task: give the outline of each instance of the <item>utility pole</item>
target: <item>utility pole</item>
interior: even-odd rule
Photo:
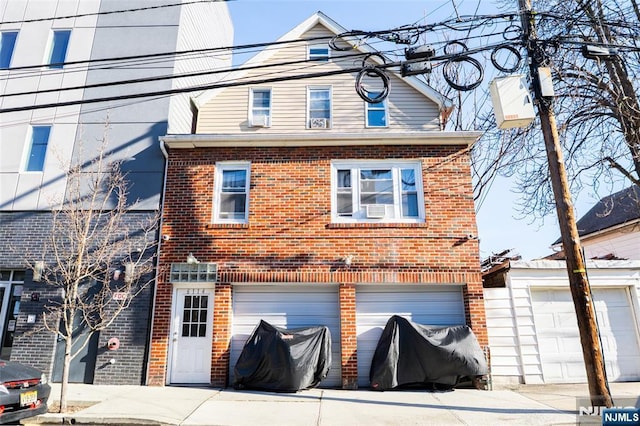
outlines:
[[[523,34],[529,60],[530,75],[532,80],[548,161],[549,169],[563,247],[565,253],[569,284],[575,308],[592,406],[601,406],[612,407],[613,403],[607,383],[601,345],[598,333],[593,300],[588,280],[571,198],[555,117],[552,108],[552,97],[544,96],[538,68],[548,65],[546,55],[538,41],[531,6],[531,0],[518,0],[519,8],[521,14]]]

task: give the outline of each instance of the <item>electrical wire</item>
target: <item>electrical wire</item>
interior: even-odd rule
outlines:
[[[2,21],[3,25],[16,24],[33,23],[58,20],[80,18],[92,16],[96,16],[143,11],[173,7],[201,3],[222,2],[226,2],[230,0],[193,0],[182,2],[169,4],[165,4],[153,6],[147,6],[143,7],[109,11],[70,15],[55,17],[49,17],[15,21]]]
[[[172,57],[174,61],[185,59],[182,55],[202,55],[223,51],[261,48],[265,49],[276,48],[284,44],[326,40],[332,49],[347,52],[365,44],[372,45],[371,40],[376,39],[397,44],[414,43],[419,35],[427,31],[433,32],[451,30],[467,32],[466,41],[482,37],[484,39],[502,34],[503,41],[469,49],[461,39],[446,42],[443,48],[444,54],[430,58],[428,62],[438,62],[433,67],[441,66],[445,81],[456,90],[469,91],[478,87],[484,77],[484,70],[480,62],[470,55],[491,51],[491,64],[502,72],[513,72],[521,66],[522,56],[518,48],[522,46],[521,27],[509,23],[518,14],[504,13],[491,15],[475,15],[448,19],[435,24],[403,26],[388,30],[369,32],[357,30],[350,31],[331,37],[319,37],[235,46],[119,57],[69,62],[63,64],[68,67],[59,72],[72,72],[77,65],[104,63],[103,67],[82,67],[81,71],[127,67],[137,67],[165,61]],[[360,67],[343,70],[286,77],[287,80],[312,78],[349,72],[357,72],[356,91],[366,102],[380,103],[389,93],[389,78],[384,70],[401,64],[397,61],[389,64],[381,53],[373,53],[383,61],[383,66],[367,66],[366,61],[372,54],[365,56]],[[282,80],[278,78],[229,82],[152,92],[137,93],[124,96],[114,96],[4,109],[0,112],[7,112],[119,100],[129,98],[159,96],[247,84],[260,84]],[[236,69],[217,69],[177,75],[166,75],[100,83],[63,88],[4,94],[3,96],[16,96],[142,83],[170,79],[184,78],[285,65],[286,66],[309,62],[309,60],[298,60],[277,64],[252,66]],[[374,98],[369,97],[362,82],[365,77],[381,78],[384,89]],[[502,31],[471,37],[470,32],[501,20],[508,24]],[[474,81],[467,83],[460,81],[458,71],[461,65],[468,65],[477,75]],[[556,48],[560,44],[584,46],[585,42],[580,42],[564,39],[539,40],[539,44]],[[11,75],[6,78],[22,78],[19,72],[37,68],[40,74],[42,65],[9,68]],[[515,60],[512,66],[498,62],[498,55],[505,52]],[[582,19],[577,17],[571,20],[563,20],[573,25]],[[637,51],[637,47],[617,46],[621,49]],[[547,18],[559,19],[555,14],[545,14]],[[454,53],[452,46],[460,47],[460,51]],[[360,58],[365,54],[347,55]],[[607,43],[608,48],[615,46]]]
[[[225,69],[210,70],[179,74],[174,74],[134,79],[113,81],[76,86],[48,89],[41,89],[33,91],[8,93],[0,94],[0,98],[39,94],[77,90],[82,90],[123,85],[145,83],[157,81],[169,80],[208,75],[213,75],[223,73],[245,71],[274,67],[294,65],[313,62],[320,63],[323,59],[305,59],[265,65],[246,66],[235,70]],[[341,60],[345,58],[361,57],[366,54],[358,53],[360,54],[349,55],[345,57],[340,57]]]
[[[388,75],[380,68],[373,66],[368,66],[361,69],[356,77],[355,88],[357,93],[363,101],[373,104],[381,103],[388,96],[390,88],[390,80]],[[369,97],[370,92],[366,90],[362,82],[364,77],[380,78],[382,80],[383,88],[375,97]]]

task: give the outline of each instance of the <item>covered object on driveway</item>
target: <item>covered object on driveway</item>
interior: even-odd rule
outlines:
[[[372,361],[370,373],[371,390],[386,390],[409,385],[443,385],[447,387],[454,387],[462,377],[473,377],[486,375],[488,370],[483,351],[471,329],[467,325],[449,326],[431,326],[415,323],[394,314],[389,320],[381,336]]]
[[[246,343],[261,320],[265,321],[274,326],[291,330],[299,328],[323,325],[329,328],[332,340],[331,344],[333,364],[328,376],[320,383],[318,387],[339,387],[341,382],[340,353],[340,323],[338,286],[321,284],[279,284],[277,285],[235,285],[233,289],[233,325],[229,372],[231,377],[228,383],[235,383],[234,368]]]
[[[254,332],[246,343],[234,369],[234,387],[238,389],[247,388],[286,392],[293,392],[317,386],[327,375],[331,367],[331,335],[327,326],[308,327],[288,330],[283,328],[276,327],[264,321],[260,321]]]

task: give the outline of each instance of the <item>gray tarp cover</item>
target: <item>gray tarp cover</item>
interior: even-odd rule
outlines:
[[[443,327],[417,324],[399,316],[392,316],[388,321],[376,347],[370,370],[370,384],[372,390],[389,390],[400,386],[419,385],[441,385],[453,387],[459,379],[466,376],[471,378],[488,374],[488,369],[484,354],[472,330],[465,325]]]
[[[234,386],[237,390],[246,388],[284,392],[292,392],[317,386],[327,375],[331,366],[331,335],[327,326],[318,326],[290,329],[276,327],[262,320],[245,344],[234,369]]]

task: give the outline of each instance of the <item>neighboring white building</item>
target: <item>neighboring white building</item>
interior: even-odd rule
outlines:
[[[231,53],[212,50],[233,45],[233,28],[226,2],[204,2],[152,0],[130,2],[115,0],[0,0],[0,160],[0,337],[2,356],[31,364],[56,377],[55,351],[60,349],[53,335],[24,333],[35,325],[27,323],[27,317],[40,319],[44,301],[53,296],[32,280],[32,274],[25,266],[24,254],[38,252],[51,220],[52,201],[66,191],[64,165],[75,159],[90,163],[106,134],[110,160],[121,160],[130,185],[129,198],[137,203],[129,218],[155,214],[160,208],[165,163],[159,144],[159,137],[171,133],[190,133],[193,120],[189,98],[195,93],[127,99],[131,94],[150,93],[209,84],[218,80],[220,74],[205,74],[201,72],[231,67]],[[72,365],[72,381],[117,384],[141,384],[144,380],[152,300],[150,288],[109,332],[89,344],[87,356],[78,356]],[[117,354],[98,352],[110,335],[118,336],[123,343]],[[103,86],[99,84],[166,76],[155,81]],[[106,97],[122,97],[108,102],[93,102]],[[186,72],[203,74],[184,78],[177,77]],[[212,51],[180,54],[175,53],[203,49]],[[112,356],[117,363],[104,368]],[[92,102],[69,105],[77,100]],[[39,294],[41,302],[28,295]]]
[[[570,293],[565,262],[552,260],[526,261],[507,261],[484,273],[484,292],[491,361],[491,375],[494,383],[525,383],[529,384],[586,382],[586,374],[573,301]],[[627,381],[640,380],[640,261],[626,260],[617,261],[589,260],[587,266],[602,343],[608,381]]]
[[[524,261],[509,259],[506,252],[500,254],[505,256],[483,273],[483,281],[493,383],[554,383],[587,382],[574,305],[571,295],[565,261],[548,259],[562,259],[563,255],[560,251],[546,260]],[[594,301],[608,379],[614,381],[640,380],[640,188],[631,187],[600,200],[577,224],[587,263],[588,276]],[[554,245],[561,247],[559,239]]]
[[[632,259],[640,259],[640,186],[631,186],[612,195],[602,198],[597,204],[578,220],[577,226],[582,246],[587,259],[599,258]],[[553,245],[561,250],[561,243],[558,239]]]

